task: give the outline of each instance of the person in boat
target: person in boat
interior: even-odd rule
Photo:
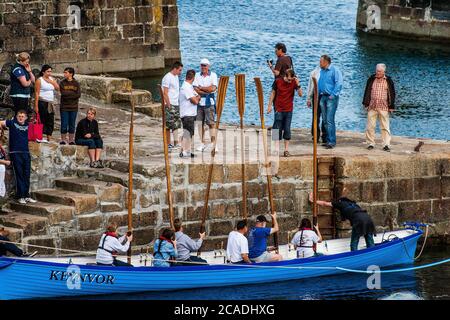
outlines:
[[[295,247],[297,251],[297,258],[307,258],[312,257],[318,255],[316,248],[317,243],[322,242],[322,237],[318,225],[314,226],[315,232],[312,228],[312,222],[307,218],[302,218],[300,225],[299,230],[294,236],[291,242]]]
[[[343,196],[337,200],[329,202],[325,201],[317,200],[317,204],[320,206],[332,207],[340,212],[342,221],[349,220],[352,227],[351,241],[350,245],[351,251],[357,251],[360,237],[364,236],[367,248],[373,247],[375,245],[374,240],[374,236],[376,232],[375,226],[367,211],[362,209],[357,203]],[[313,196],[310,192],[309,200],[313,203]],[[346,189],[345,187],[342,194],[346,194]]]
[[[198,264],[207,265],[207,261],[201,258],[191,254],[191,252],[195,252],[199,250],[202,245],[204,239],[206,235],[204,232],[199,234],[199,239],[195,241],[183,232],[182,220],[177,217],[174,221],[176,247],[178,254],[177,263],[173,264],[175,266],[190,265],[198,263]],[[182,263],[186,261],[188,263]]]
[[[256,221],[255,227],[251,228],[248,234],[249,252],[249,257],[252,261],[257,263],[262,262],[281,261],[283,257],[279,254],[274,253],[267,250],[267,239],[270,235],[279,231],[278,223],[276,217],[276,213],[272,214],[273,222],[273,228],[267,228],[266,226],[268,221],[264,215],[257,216]]]
[[[30,254],[26,253],[14,244],[12,243],[8,243],[12,241],[8,238],[9,234],[9,231],[3,228],[2,226],[0,229],[0,257],[6,255],[8,252],[18,257],[33,257],[38,252],[36,251]]]
[[[125,262],[121,261],[116,258],[119,253],[123,254],[127,252],[133,239],[133,235],[131,233],[130,235],[126,234],[121,237],[118,236],[117,231],[117,224],[110,224],[107,228],[105,233],[101,237],[97,251],[96,257],[96,261],[98,265],[123,266],[128,266],[132,267],[132,265]]]
[[[175,234],[173,230],[169,228],[163,229],[159,238],[155,241],[154,246],[154,251],[153,255],[155,260],[153,265],[156,267],[170,267],[173,261],[178,257],[177,246],[177,242],[175,238]]]
[[[252,263],[248,255],[249,254],[248,245],[248,241],[245,235],[247,233],[248,229],[246,220],[238,221],[236,228],[238,230],[231,231],[228,237],[227,246],[227,258],[229,262],[233,264],[237,264]]]

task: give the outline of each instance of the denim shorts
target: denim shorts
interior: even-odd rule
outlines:
[[[291,124],[293,111],[290,112],[275,112],[274,124],[272,128],[272,140],[291,140]],[[278,135],[277,133],[278,130]]]

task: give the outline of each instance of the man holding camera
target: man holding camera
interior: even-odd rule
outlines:
[[[276,79],[281,78],[283,78],[285,74],[288,69],[293,69],[293,62],[291,57],[286,54],[287,50],[285,44],[281,43],[277,43],[275,46],[275,53],[277,57],[277,61],[275,67],[273,65],[273,61],[271,60],[267,60],[268,65]]]
[[[299,80],[292,69],[287,69],[283,78],[277,78],[273,85],[271,96],[269,100],[268,109],[267,113],[270,114],[272,110],[272,105],[275,100],[275,113],[274,124],[272,128],[274,130],[278,129],[278,137],[275,131],[273,138],[277,144],[277,149],[279,148],[278,141],[284,138],[284,156],[289,157],[290,155],[288,150],[289,142],[291,138],[291,125],[293,110],[294,95],[296,90],[300,97],[303,95]]]

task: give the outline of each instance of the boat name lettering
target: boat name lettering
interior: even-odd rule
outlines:
[[[52,270],[50,274],[49,280],[66,281],[70,278],[74,280],[79,277],[82,283],[86,283],[109,284],[114,285],[115,277],[111,275],[96,274],[86,273],[75,273],[63,271],[58,271]]]

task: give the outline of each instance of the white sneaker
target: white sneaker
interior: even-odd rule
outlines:
[[[18,198],[18,203],[22,204],[26,204],[27,203],[25,198],[20,198],[19,200]]]
[[[217,144],[215,148],[215,153],[218,153],[219,151],[218,146],[217,148]],[[211,149],[213,148],[214,144],[211,143],[209,146]]]
[[[34,199],[33,199],[29,197],[24,199],[26,200],[24,201],[31,203],[35,203],[38,201]]]
[[[202,152],[206,149],[207,146],[205,144],[201,144],[196,150]]]
[[[49,141],[45,138],[41,139],[42,140],[37,139],[36,141],[40,143],[49,143]]]

